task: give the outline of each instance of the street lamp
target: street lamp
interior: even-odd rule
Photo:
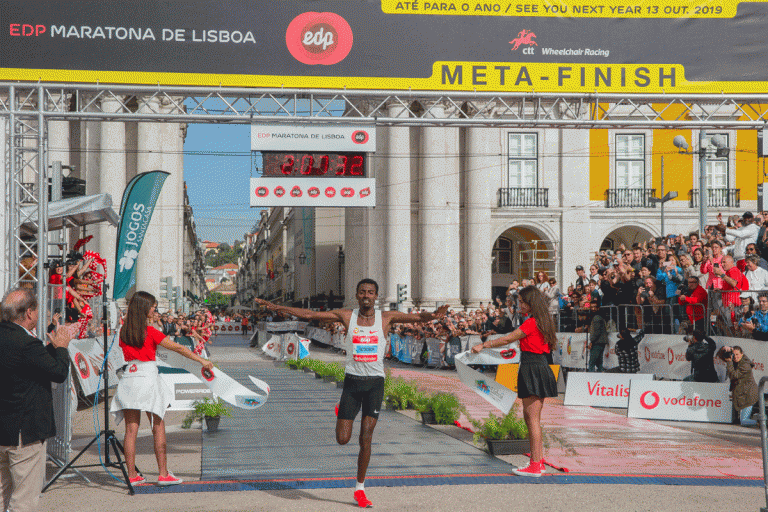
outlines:
[[[298,259],[300,264],[303,265],[306,263],[307,258],[304,252],[303,252],[299,255]]]
[[[665,237],[664,214],[664,204],[669,201],[678,197],[678,191],[670,191],[665,194],[664,191],[664,158],[662,155],[661,160],[661,189],[660,193],[662,196],[661,198],[651,197],[649,198],[652,203],[661,203],[660,229],[662,238]]]
[[[689,146],[684,136],[680,135],[675,136],[673,140],[674,146],[678,148],[681,154],[698,155],[700,160],[699,193],[699,236],[703,238],[705,231],[708,200],[706,182],[706,171],[707,155],[706,140],[707,134],[705,130],[700,130],[699,137],[699,146],[698,150],[688,151]],[[710,143],[716,147],[716,156],[721,158],[729,155],[729,150],[723,137],[719,135],[715,135],[710,138]]]

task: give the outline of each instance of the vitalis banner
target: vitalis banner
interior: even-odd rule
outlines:
[[[130,2],[109,0],[91,1],[0,1],[0,80],[261,87],[438,90],[672,93],[676,92],[745,93],[764,91],[768,85],[768,68],[754,64],[768,58],[768,3],[763,1],[635,0],[608,0],[593,2],[530,0],[526,1],[404,2],[393,0],[296,1],[190,0]]]

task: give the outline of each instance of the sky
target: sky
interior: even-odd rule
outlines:
[[[256,164],[261,165],[260,153],[256,153],[257,157],[251,157],[250,124],[189,124],[184,145],[184,176],[199,239],[232,244],[237,240],[241,241],[259,219],[261,208],[250,208],[249,203],[250,177],[256,177]],[[278,107],[275,101],[266,100],[257,102],[255,108],[262,113],[282,115],[282,109],[306,115],[310,108],[308,100],[299,100],[295,103],[289,99]],[[343,114],[343,102],[338,100],[315,101],[311,107],[314,112],[322,111],[323,115],[336,116]],[[205,103],[207,111],[226,111],[227,105],[216,100]],[[192,103],[187,103],[188,110],[196,106]]]
[[[258,220],[260,208],[249,207],[249,181],[253,173],[250,146],[250,125],[198,124],[189,124],[184,147],[184,176],[199,239],[233,244],[235,240],[242,240]]]

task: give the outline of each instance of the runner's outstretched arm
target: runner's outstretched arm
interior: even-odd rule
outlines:
[[[394,311],[383,312],[383,314],[390,324],[411,323],[422,323],[440,319],[444,317],[449,309],[449,305],[443,305],[434,312],[405,313]]]
[[[346,326],[347,322],[344,317],[344,310],[335,310],[323,312],[314,311],[309,309],[289,307],[275,304],[259,298],[255,298],[254,301],[270,310],[289,314],[296,317],[308,320],[327,321],[334,321],[343,322]]]

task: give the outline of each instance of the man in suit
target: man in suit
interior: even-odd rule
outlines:
[[[38,323],[38,305],[33,289],[18,288],[8,292],[0,304],[0,352],[3,356],[0,360],[0,489],[2,493],[4,509],[13,512],[36,511],[44,481],[46,455],[45,440],[55,435],[51,382],[63,383],[68,375],[70,363],[67,348],[73,333],[71,327],[61,326],[48,335],[51,344],[46,345],[30,332]]]

